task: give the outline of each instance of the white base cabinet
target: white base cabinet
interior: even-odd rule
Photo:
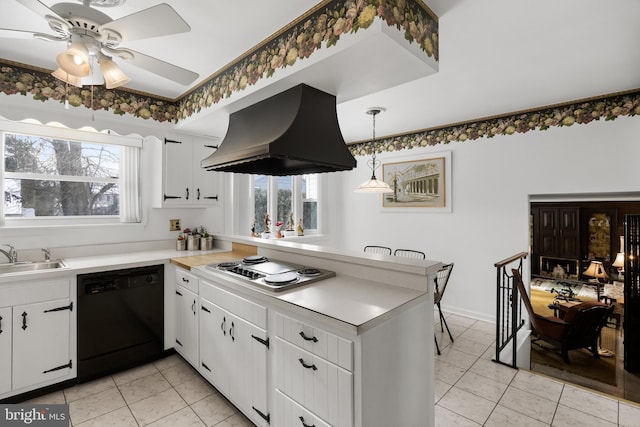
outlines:
[[[72,306],[69,299],[58,300],[13,307],[13,370],[12,385],[13,389],[19,389],[66,376],[73,366],[70,354],[70,340],[69,329]]]
[[[175,300],[176,318],[176,330],[175,349],[184,359],[194,366],[198,366],[199,354],[199,341],[198,337],[199,319],[199,308],[198,285],[199,279],[192,274],[180,268],[176,268]]]
[[[351,427],[434,426],[433,389],[430,385],[433,377],[433,301],[430,294],[425,294],[406,305],[389,317],[361,331],[348,327],[317,313],[282,304],[260,294],[243,296],[221,283],[212,282],[209,276],[199,276],[199,323],[200,361],[196,366],[200,373],[222,393],[257,426],[300,427]]]
[[[10,307],[6,307],[4,308],[0,308],[0,395],[11,390],[12,357],[12,311]]]
[[[276,411],[278,414],[278,427],[332,427],[320,418],[284,395],[278,390],[276,390]]]
[[[353,342],[337,336],[317,327],[314,327],[276,312],[275,317],[275,386],[277,391],[285,395],[310,414],[314,414],[314,420],[319,419],[328,426],[353,427],[353,413],[354,401],[352,368],[353,364]],[[281,414],[277,414],[276,421],[278,425],[285,420],[280,420]]]
[[[266,307],[240,297],[220,288],[209,282],[200,280],[200,362],[199,371],[207,379],[257,425],[266,427],[271,417],[267,401],[268,392],[267,373],[268,349],[269,343],[266,330]]]
[[[0,302],[5,306],[0,308],[0,399],[22,393],[76,377],[76,306],[75,278],[24,281],[0,285]]]

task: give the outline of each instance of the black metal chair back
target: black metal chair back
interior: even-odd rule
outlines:
[[[371,245],[366,245],[364,249],[365,254],[366,253],[370,253],[386,255],[390,255],[393,253],[392,252],[391,248],[383,246]]]
[[[442,312],[440,302],[445,291],[454,265],[454,263],[450,263],[442,266],[438,271],[434,280],[435,284],[434,289],[434,303],[438,310],[441,328],[441,331],[444,332],[445,327],[452,343],[455,342],[453,338],[445,318]],[[434,339],[436,346],[438,356],[441,354],[440,348],[434,331]]]
[[[394,252],[394,256],[398,256],[416,259],[426,259],[426,257],[425,253],[420,251],[408,249],[396,249]]]

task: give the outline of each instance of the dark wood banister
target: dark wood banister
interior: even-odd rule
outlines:
[[[528,252],[521,252],[517,254],[498,262],[494,264],[494,267],[498,268],[503,267],[513,262],[522,258],[526,258],[528,256]]]

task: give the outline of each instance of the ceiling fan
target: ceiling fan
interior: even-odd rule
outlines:
[[[186,86],[194,82],[200,76],[194,72],[133,50],[119,47],[124,42],[168,35],[191,31],[190,27],[172,7],[163,3],[114,20],[104,13],[90,6],[118,6],[126,0],[81,0],[82,4],[65,2],[55,4],[50,7],[38,0],[15,0],[45,19],[55,34],[36,33],[22,30],[8,29],[0,29],[0,37],[17,38],[34,38],[49,41],[67,42],[69,48],[57,56],[56,61],[59,67],[52,75],[70,84],[81,86],[81,78],[91,74],[90,58],[95,58],[100,66],[107,89],[121,86],[131,81],[111,59],[116,57],[152,73]]]

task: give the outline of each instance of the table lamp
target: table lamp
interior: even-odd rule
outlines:
[[[602,262],[598,261],[591,261],[589,266],[583,274],[595,278],[599,282],[600,279],[608,279],[608,276],[605,270]]]
[[[600,285],[601,287],[600,279],[608,279],[608,276],[601,261],[591,261],[589,266],[585,272],[583,273],[585,276],[589,276],[595,278],[596,287],[597,291],[597,300],[600,301]],[[611,356],[614,354],[613,351],[598,346],[598,354],[601,356]]]

